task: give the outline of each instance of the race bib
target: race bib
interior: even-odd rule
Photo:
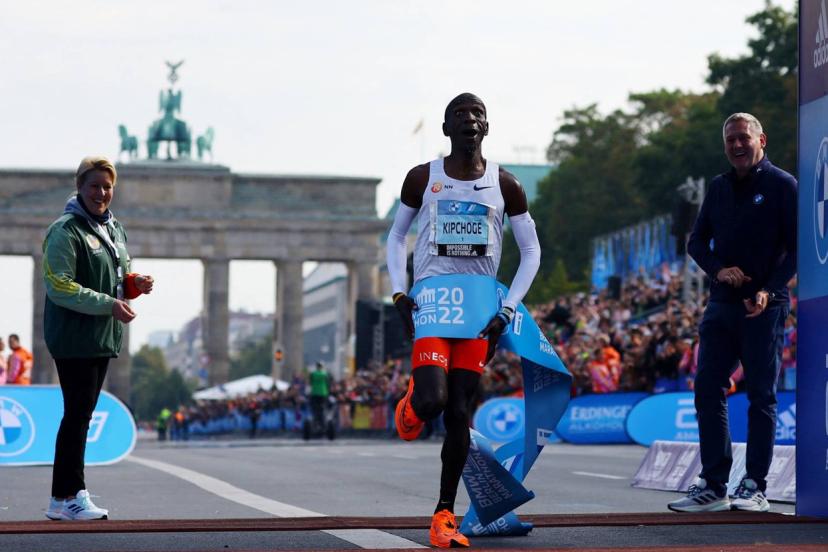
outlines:
[[[495,210],[491,207],[474,202],[451,200],[439,200],[431,204],[431,218],[432,222],[431,241],[431,253],[438,256],[459,257],[478,257],[490,255],[490,237],[492,233],[492,219]]]

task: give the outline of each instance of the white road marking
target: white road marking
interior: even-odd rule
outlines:
[[[615,480],[622,480],[627,479],[626,477],[606,474],[589,472],[576,471],[571,472],[576,475],[592,477]]]
[[[366,549],[397,549],[420,548],[428,548],[424,546],[393,534],[374,529],[343,529],[339,530],[327,530],[323,532],[357,545]]]
[[[360,452],[359,451],[358,456],[367,457],[374,457],[378,456],[374,453],[372,452]]]
[[[140,457],[133,454],[127,460],[176,476],[220,497],[270,514],[277,517],[324,517],[324,514],[315,512],[283,503],[249,492],[218,479],[201,473],[164,462]]]
[[[272,515],[276,517],[327,517],[327,515],[273,500],[250,492],[208,475],[168,463],[136,456],[132,454],[126,460],[176,476],[220,497]],[[348,530],[323,530],[323,532],[363,548],[428,548],[417,543],[392,534],[374,529],[352,529]]]

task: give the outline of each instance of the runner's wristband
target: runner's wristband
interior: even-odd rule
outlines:
[[[515,312],[511,307],[504,305],[498,313],[497,316],[502,318],[506,323],[507,325],[512,322],[513,318],[514,318]]]
[[[405,296],[406,294],[402,292],[398,292],[394,294],[393,293],[392,300],[395,305],[396,303],[400,298]]]

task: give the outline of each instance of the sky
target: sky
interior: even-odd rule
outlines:
[[[490,128],[482,152],[495,162],[540,162],[565,109],[596,103],[603,112],[625,107],[628,94],[661,88],[704,91],[708,54],[731,56],[747,53],[747,41],[755,32],[744,19],[763,8],[764,0],[698,0],[691,2],[656,0],[595,0],[591,2],[472,0],[269,1],[233,0],[73,0],[3,2],[0,22],[0,168],[75,168],[82,157],[94,152],[118,157],[117,126],[122,123],[143,142],[150,123],[157,117],[158,92],[167,85],[166,61],[185,61],[178,71],[183,98],[181,115],[196,135],[214,127],[214,161],[242,173],[357,175],[382,178],[377,194],[378,214],[385,215],[408,169],[449,150],[440,128],[445,104],[459,92],[472,91],[486,101]],[[130,349],[135,350],[155,330],[175,330],[201,311],[201,267],[197,261],[135,260],[134,269],[155,276],[154,295],[138,299]],[[19,333],[24,344],[31,344],[31,260],[0,256],[0,335]],[[274,311],[273,267],[269,262],[232,262],[230,307],[255,312]],[[775,2],[791,10],[795,0],[782,0]],[[117,193],[111,209],[117,215]]]

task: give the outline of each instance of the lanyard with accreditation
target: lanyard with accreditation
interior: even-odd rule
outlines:
[[[512,322],[501,336],[498,346],[521,356],[525,404],[525,429],[523,437],[502,445],[495,451],[491,443],[478,432],[471,430],[471,446],[462,474],[471,502],[470,508],[462,520],[461,531],[468,535],[508,535],[525,534],[532,528],[531,524],[519,521],[513,510],[535,496],[521,484],[566,409],[570,394],[571,376],[526,308],[521,303]],[[462,274],[430,277],[417,282],[410,292],[418,307],[414,314],[415,337],[475,338],[498,311],[507,292],[507,287],[488,276]]]

